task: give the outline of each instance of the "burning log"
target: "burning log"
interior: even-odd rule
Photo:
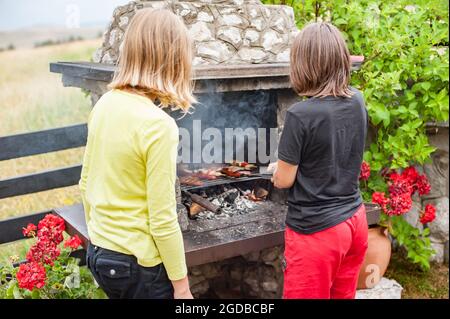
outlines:
[[[205,211],[206,209],[200,205],[194,202],[190,205],[189,210],[189,217],[193,218],[194,217],[201,212]]]
[[[192,202],[197,204],[209,211],[210,211],[217,214],[218,213],[220,213],[221,208],[216,205],[212,203],[208,200],[199,195],[191,193],[187,191],[185,191],[186,196],[187,195],[191,198]],[[193,209],[198,212],[198,208]]]
[[[257,202],[266,200],[267,197],[269,193],[267,190],[261,187],[256,187],[256,188],[251,191],[252,192],[247,192],[245,195],[245,197],[253,201]]]

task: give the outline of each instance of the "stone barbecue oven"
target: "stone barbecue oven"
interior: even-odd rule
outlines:
[[[103,45],[94,58],[94,62],[113,64],[117,61],[120,43],[129,21],[137,10],[147,7],[158,8],[167,8],[182,18],[189,29],[195,44],[196,57],[193,61],[194,65],[213,64],[222,64],[273,63],[289,61],[289,46],[293,38],[298,31],[295,25],[293,9],[287,6],[266,6],[261,4],[259,0],[196,0],[174,1],[146,1],[134,2],[118,8],[114,11],[112,21],[104,36]]]
[[[119,7],[114,11],[112,21],[104,34],[102,47],[95,53],[94,62],[60,62],[51,64],[51,71],[62,74],[63,85],[83,88],[90,91],[93,103],[107,90],[107,84],[111,81],[124,33],[130,20],[137,10],[148,7],[169,9],[182,18],[191,33],[195,46],[195,93],[200,103],[192,114],[177,122],[181,129],[193,130],[193,121],[198,120],[222,129],[227,127],[279,129],[283,126],[285,110],[298,99],[291,89],[289,81],[289,48],[297,31],[292,7],[277,5],[263,5],[257,0],[187,0],[183,1],[138,1]],[[177,195],[179,220],[182,228],[193,295],[200,297],[243,297],[277,298],[282,296],[282,267],[284,219],[286,212],[286,193],[273,188],[268,178],[256,173],[242,178],[209,180],[197,186],[179,185]],[[60,212],[70,226],[82,235],[87,236],[82,214],[74,212]],[[377,207],[368,206],[368,224],[376,224],[380,213]],[[194,216],[191,209],[196,203],[210,208]],[[247,190],[252,191],[266,200],[249,202]],[[362,61],[362,57],[352,57],[353,68],[357,68]],[[220,207],[220,214],[212,213],[211,204]],[[74,214],[78,214],[78,222],[71,219]],[[257,162],[256,166],[268,164]]]

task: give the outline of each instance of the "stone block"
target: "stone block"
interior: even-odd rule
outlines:
[[[383,277],[378,284],[374,287],[369,289],[365,289],[357,290],[356,294],[355,299],[401,299],[401,294],[403,289],[400,284],[394,280]]]
[[[431,244],[431,246],[435,252],[432,256],[431,255],[430,261],[438,263],[443,263],[445,259],[445,244],[441,243],[437,243],[432,241]]]

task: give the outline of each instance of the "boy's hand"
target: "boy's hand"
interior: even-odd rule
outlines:
[[[267,168],[267,173],[271,173],[274,174],[277,169],[278,165],[278,163],[276,162],[272,163],[270,163]]]

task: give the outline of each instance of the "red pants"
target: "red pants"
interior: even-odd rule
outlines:
[[[351,218],[335,226],[316,233],[307,235],[298,233],[287,227],[285,233],[285,252],[286,268],[284,272],[284,288],[283,299],[353,299],[356,292],[358,275],[367,249],[368,229],[365,208],[363,204]]]

